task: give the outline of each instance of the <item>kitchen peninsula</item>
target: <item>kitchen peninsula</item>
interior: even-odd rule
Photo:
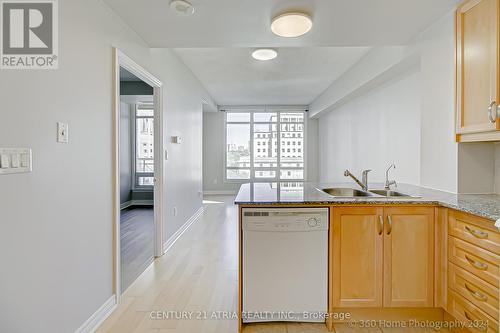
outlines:
[[[484,327],[477,328],[478,332],[498,332],[499,307],[500,233],[494,222],[500,218],[500,195],[459,195],[400,183],[396,191],[387,192],[388,196],[380,195],[384,184],[370,184],[367,191],[356,190],[353,184],[327,184],[292,182],[242,184],[235,201],[239,208],[240,252],[239,297],[240,330],[245,324],[241,317],[245,315],[243,295],[243,224],[245,217],[245,210],[287,208],[328,208],[328,307],[325,322],[330,330],[334,330],[336,323],[344,322],[335,318],[334,314],[347,312],[352,315],[351,320],[376,320],[381,319],[408,320],[457,320],[461,322],[482,322]]]

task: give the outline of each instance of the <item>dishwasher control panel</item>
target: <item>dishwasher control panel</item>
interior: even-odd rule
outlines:
[[[319,231],[328,230],[328,208],[245,208],[243,210],[243,230],[252,231],[302,232],[307,231]]]

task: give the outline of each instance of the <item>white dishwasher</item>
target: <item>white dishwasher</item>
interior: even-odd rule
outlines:
[[[327,311],[328,276],[328,208],[244,208],[242,224],[243,234],[242,246],[243,310],[243,322],[289,321],[324,322]]]

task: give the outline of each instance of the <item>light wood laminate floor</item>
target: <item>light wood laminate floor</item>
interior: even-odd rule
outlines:
[[[235,313],[237,309],[237,267],[238,263],[237,252],[237,209],[233,204],[234,196],[206,196],[204,205],[205,211],[198,221],[193,224],[164,256],[156,259],[153,263],[129,288],[123,295],[121,302],[115,311],[101,326],[98,332],[117,333],[178,333],[237,333],[237,320],[220,318],[225,314]],[[304,333],[327,332],[324,324],[274,323],[248,326],[244,333]],[[339,326],[336,333],[424,333],[437,332],[433,330],[407,330],[359,329]],[[216,319],[200,320],[195,317],[214,314]],[[443,333],[448,331],[439,330]]]

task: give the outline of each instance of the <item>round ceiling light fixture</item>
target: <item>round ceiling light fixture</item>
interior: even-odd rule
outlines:
[[[285,13],[277,16],[272,19],[271,28],[272,32],[278,36],[291,38],[292,37],[297,37],[301,36],[305,34],[311,30],[313,24],[311,16],[305,13],[293,12]]]
[[[170,8],[177,13],[184,16],[189,16],[194,14],[195,9],[193,5],[187,1],[183,0],[172,0],[170,3]]]
[[[257,60],[264,61],[271,60],[277,57],[277,51],[273,49],[263,48],[261,49],[257,49],[252,52],[252,57]]]

